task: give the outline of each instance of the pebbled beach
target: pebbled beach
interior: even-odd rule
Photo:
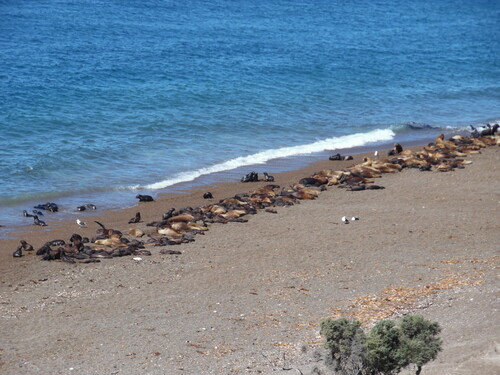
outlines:
[[[11,239],[1,240],[0,257],[0,373],[7,374],[309,374],[317,367],[325,373],[323,362],[313,353],[323,347],[318,324],[326,317],[347,317],[361,320],[368,327],[381,319],[401,317],[406,314],[420,314],[442,326],[443,350],[436,360],[423,367],[422,374],[497,374],[500,370],[498,258],[500,254],[500,147],[488,147],[479,154],[466,156],[473,164],[450,172],[421,172],[416,169],[403,169],[400,173],[386,174],[375,182],[385,190],[348,191],[331,186],[314,200],[303,200],[295,206],[274,208],[277,213],[261,211],[256,215],[246,215],[247,223],[210,224],[206,235],[197,235],[195,241],[177,246],[149,247],[151,256],[113,258],[90,264],[70,264],[58,261],[44,262],[32,252],[13,259],[12,253],[23,238],[37,249],[47,241],[59,238],[67,240],[74,232],[92,238],[98,228],[94,220],[126,233],[130,227],[147,230],[146,223],[157,220],[171,207],[200,206],[263,186],[265,182],[220,184],[197,189],[183,194],[160,196],[155,202],[141,203],[131,209],[86,216],[87,228],[81,228],[74,222],[56,222],[48,230],[36,227]],[[299,170],[275,175],[277,185],[287,186],[322,169],[337,169],[359,163],[364,155],[357,155],[350,161],[323,161]],[[142,223],[127,224],[136,212],[141,212]],[[180,255],[160,255],[162,248],[180,251]],[[206,190],[212,192],[214,200],[206,200],[201,197]],[[342,216],[360,218],[345,225]]]

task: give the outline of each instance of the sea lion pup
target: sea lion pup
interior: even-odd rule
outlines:
[[[306,186],[319,186],[324,184],[323,179],[319,179],[311,177],[307,177],[300,179],[298,183],[301,185]]]
[[[173,216],[173,214],[175,210],[175,208],[170,208],[164,215],[163,213],[162,219],[165,220],[166,220]]]
[[[34,221],[33,225],[42,226],[47,226],[47,224],[43,221],[39,219],[37,215],[34,215],[33,217]]]
[[[34,249],[32,245],[28,244],[25,240],[21,240],[20,242],[23,250],[26,251],[33,251]]]
[[[138,212],[134,215],[136,216],[132,218],[127,222],[130,224],[135,223],[139,223],[141,220],[141,216],[140,212]]]
[[[426,164],[428,165],[423,165],[419,167],[418,166],[419,171],[431,171],[432,167],[432,165],[430,164]]]
[[[499,124],[494,124],[492,127],[489,123],[488,126],[488,128],[481,131],[480,135],[482,136],[482,137],[495,135],[495,134],[500,126]]]
[[[150,202],[154,201],[153,197],[149,195],[143,195],[140,194],[136,195],[136,198],[139,199],[139,202]]]
[[[264,174],[264,181],[269,182],[274,182],[275,179],[274,176],[270,175],[266,172],[262,173]]]
[[[17,249],[13,253],[13,257],[21,257],[24,255],[22,254],[23,246],[21,245],[19,245]]]
[[[366,185],[362,183],[358,185],[351,185],[346,188],[347,191],[361,191],[366,189]]]
[[[76,207],[77,211],[94,210],[98,209],[97,208],[94,204],[85,204],[87,205],[83,205]]]
[[[35,217],[35,215],[30,214],[26,211],[28,210],[23,210],[23,216],[26,217]]]
[[[97,224],[101,227],[101,228],[97,230],[97,234],[100,235],[108,237],[114,236],[115,237],[121,237],[122,235],[122,233],[120,231],[112,229],[107,228],[101,223],[97,221],[93,221]]]
[[[338,161],[343,160],[341,155],[339,154],[341,153],[338,153],[329,157],[329,160],[336,161]]]
[[[399,143],[395,143],[393,149],[388,152],[388,156],[397,155],[398,155],[403,152],[403,148]]]
[[[203,194],[203,198],[206,199],[212,199],[214,198],[211,192],[207,192]]]
[[[258,180],[258,173],[257,173],[253,171],[242,177],[240,181],[245,183],[246,182],[257,182]]]

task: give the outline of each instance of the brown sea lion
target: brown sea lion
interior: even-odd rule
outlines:
[[[154,201],[153,197],[149,195],[143,195],[140,194],[136,195],[136,198],[139,199],[139,202],[150,202]]]
[[[135,223],[139,223],[141,220],[141,216],[140,212],[137,212],[134,217],[129,220],[128,223],[130,224]]]

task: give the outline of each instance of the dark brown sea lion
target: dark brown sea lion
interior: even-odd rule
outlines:
[[[34,217],[35,215],[30,214],[25,210],[23,210],[23,216],[26,217]]]
[[[13,254],[13,257],[22,257],[23,255],[22,253],[23,247],[24,246],[20,245]]]
[[[45,204],[40,204],[34,207],[34,208],[38,209],[47,210],[53,212],[58,212],[59,209],[57,204],[52,202],[48,202]]]
[[[341,157],[340,153],[338,153],[329,157],[329,160],[335,161],[339,161],[342,160],[342,155]]]
[[[141,216],[140,212],[137,212],[135,215],[135,217],[129,220],[128,223],[130,224],[135,223],[139,223],[141,220]]]
[[[25,240],[21,240],[20,242],[23,250],[26,251],[33,251],[34,249],[32,245],[28,244]]]
[[[203,194],[203,198],[206,199],[212,199],[214,198],[211,192],[207,192]]]
[[[37,215],[33,215],[34,221],[33,225],[42,226],[47,226],[47,224],[43,221],[39,219]]]
[[[274,182],[274,176],[270,175],[266,172],[262,173],[264,174],[264,181],[269,182]]]
[[[179,251],[165,249],[161,249],[163,250],[160,250],[160,254],[167,255],[179,255],[183,254]]]
[[[246,182],[257,182],[258,180],[258,173],[257,173],[253,171],[242,177],[240,181],[245,183]]]
[[[136,198],[139,199],[139,202],[150,202],[154,201],[153,197],[149,195],[143,195],[140,194],[136,195]]]
[[[395,143],[393,149],[388,152],[388,156],[397,155],[401,154],[403,152],[403,148],[399,143]]]

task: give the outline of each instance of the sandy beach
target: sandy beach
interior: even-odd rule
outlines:
[[[466,158],[473,163],[450,172],[421,172],[417,169],[404,169],[376,180],[383,190],[347,191],[331,185],[314,200],[303,200],[291,207],[274,207],[276,213],[262,211],[246,217],[247,223],[210,224],[206,234],[196,236],[195,241],[177,246],[146,247],[153,254],[136,261],[130,256],[103,260],[93,264],[71,264],[58,261],[44,262],[31,251],[19,259],[11,256],[22,238],[38,249],[47,241],[60,238],[66,240],[74,233],[92,238],[98,228],[94,219],[127,234],[130,228],[148,229],[146,223],[157,220],[170,208],[197,207],[261,187],[267,183],[227,183],[196,189],[186,194],[162,196],[155,201],[117,212],[96,212],[95,216],[86,218],[88,228],[80,228],[73,222],[60,222],[49,231],[36,227],[11,239],[1,240],[0,267],[0,373],[9,374],[311,374],[316,367],[326,373],[323,361],[313,354],[323,346],[318,324],[326,317],[347,317],[361,320],[367,327],[380,320],[418,313],[442,326],[443,350],[436,360],[423,367],[422,374],[499,374],[500,368],[498,260],[500,237],[500,147],[492,146]],[[287,186],[322,169],[338,169],[359,163],[364,155],[357,155],[350,161],[322,161],[300,170],[277,174],[275,184]],[[140,224],[126,224],[139,210],[142,216]],[[361,218],[346,225],[340,220],[344,216]],[[201,197],[205,191],[211,191],[215,199],[207,201]],[[177,255],[159,253],[166,248],[182,252]],[[402,373],[415,373],[413,368]]]

